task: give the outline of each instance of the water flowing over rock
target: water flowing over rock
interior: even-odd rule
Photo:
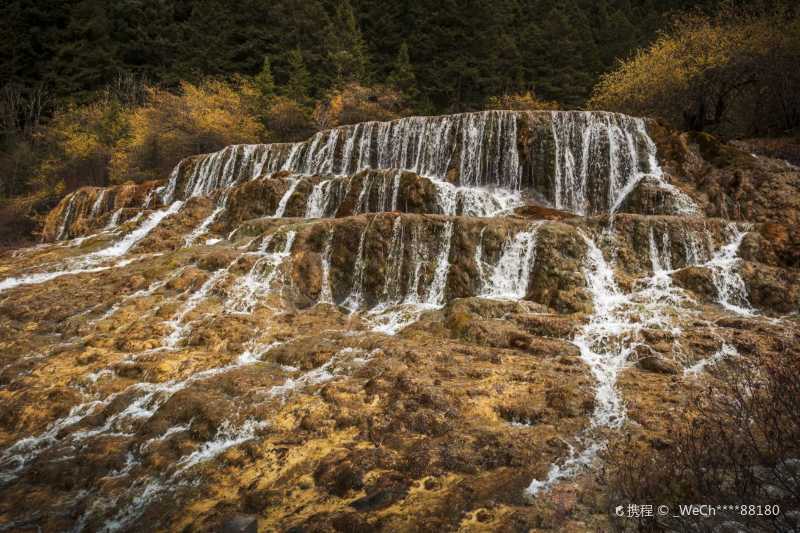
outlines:
[[[784,222],[729,220],[734,194],[715,190],[687,165],[694,155],[656,123],[612,113],[491,111],[357,124],[319,132],[306,142],[234,146],[181,161],[164,181],[81,189],[66,196],[46,219],[41,246],[0,255],[0,453],[0,515],[13,529],[74,530],[220,530],[242,513],[266,530],[430,530],[535,528],[542,524],[538,514],[565,491],[588,486],[608,440],[625,433],[648,443],[664,438],[662,419],[681,410],[682,391],[733,360],[796,344],[800,279],[795,238]],[[596,515],[586,529],[609,529]]]

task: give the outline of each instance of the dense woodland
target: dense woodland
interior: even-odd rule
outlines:
[[[243,142],[278,142],[300,140],[321,129],[368,120],[386,120],[410,114],[429,114],[486,109],[607,109],[662,119],[677,128],[704,130],[730,137],[793,134],[800,124],[800,19],[791,3],[668,0],[501,0],[489,2],[350,0],[202,0],[182,2],[171,0],[48,0],[33,2],[16,0],[3,7],[4,30],[0,39],[0,220],[8,234],[30,234],[37,226],[37,217],[64,194],[81,186],[164,178],[180,158]]]
[[[571,106],[581,105],[589,95],[596,78],[637,47],[649,43],[664,26],[668,12],[714,3],[685,0],[502,0],[489,2],[352,0],[351,4],[337,0],[186,0],[48,0],[33,2],[19,0],[8,3],[2,16],[7,29],[0,44],[0,78],[31,90],[43,83],[54,98],[87,101],[121,72],[134,73],[154,83],[176,88],[180,81],[196,82],[208,76],[256,75],[266,54],[271,58],[276,82],[287,83],[292,67],[292,51],[299,50],[310,75],[311,96],[320,96],[351,70],[364,82],[386,80],[401,46],[406,43],[411,64],[418,82],[420,104],[431,112],[464,110],[479,107],[488,96],[532,89],[541,97]]]

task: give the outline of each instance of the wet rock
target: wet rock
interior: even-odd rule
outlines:
[[[702,215],[755,219],[732,265],[745,281],[750,302],[764,314],[791,312],[797,295],[797,190],[794,171],[774,169],[774,163],[748,162],[710,139],[656,130],[667,181],[693,198],[701,212],[694,217],[667,213],[677,198],[651,179],[637,184],[613,222],[603,208],[609,201],[608,162],[591,163],[580,208],[593,216],[577,216],[541,205],[569,205],[569,198],[555,199],[554,167],[570,148],[577,157],[585,125],[605,127],[590,114],[518,114],[517,138],[486,137],[491,150],[465,150],[462,127],[482,114],[442,119],[443,130],[426,130],[426,142],[378,146],[396,125],[373,123],[320,133],[313,156],[310,144],[242,145],[184,161],[176,171],[174,199],[202,189],[136,245],[135,254],[109,258],[106,269],[0,290],[0,449],[23,441],[32,453],[17,480],[0,488],[3,518],[20,523],[28,509],[41,509],[42,530],[69,530],[87,512],[86,529],[99,529],[117,516],[133,516],[121,529],[323,531],[436,530],[609,529],[594,470],[563,481],[529,505],[524,489],[570,455],[569,445],[587,436],[633,438],[651,452],[668,446],[665,421],[682,414],[687,393],[706,378],[678,379],[672,359],[697,361],[714,356],[727,344],[754,361],[794,347],[796,318],[741,317],[720,306],[712,272],[701,266],[731,240],[730,220]],[[160,207],[160,195],[142,209],[151,188],[136,186],[113,193],[90,188],[61,203],[48,222],[48,240],[66,223],[64,237],[91,234],[118,216],[119,234],[0,255],[0,281],[70,262],[116,242]],[[592,349],[637,349],[615,383],[627,415],[621,430],[594,426],[597,381],[572,341],[602,321],[609,308],[620,326],[631,325],[630,336],[599,338]],[[442,182],[492,184],[519,175],[524,204],[512,214],[489,217],[442,215],[442,202],[454,191],[452,211],[464,213],[465,196]],[[426,161],[441,182],[396,169],[360,169],[379,155],[404,167],[433,155],[426,143],[441,132],[442,161]],[[376,330],[376,314],[399,301],[421,315],[395,336]],[[601,249],[620,293],[589,285],[588,239]],[[617,115],[602,116],[631,134],[641,172],[650,154],[638,123]],[[185,245],[186,238],[220,206],[224,193],[227,207],[207,229],[218,243]],[[503,262],[520,234],[536,234],[531,256],[512,264]],[[514,161],[495,142],[519,151],[520,171],[475,175],[472,162],[486,170]],[[305,220],[311,197],[330,183],[323,212]],[[303,176],[280,170],[290,153],[309,167]],[[253,289],[251,313],[230,304]],[[345,162],[345,133],[361,132]],[[606,136],[598,135],[590,153],[606,154]],[[174,347],[164,341],[178,323],[183,334]],[[491,130],[509,115],[494,113],[484,125]],[[126,506],[152,498],[139,517]],[[526,286],[498,289],[496,281],[525,281]],[[677,272],[653,284],[656,267]],[[570,126],[567,140],[552,136],[560,126]],[[334,303],[319,301],[326,285]],[[467,154],[485,154],[480,161],[461,160]],[[415,128],[440,119],[414,119]]]
[[[228,266],[238,255],[229,250],[214,250],[205,254],[198,258],[196,263],[199,268],[206,271],[212,272]]]
[[[135,215],[138,210],[145,207],[145,202],[152,190],[161,184],[155,180],[138,184],[130,183],[108,188],[84,187],[63,198],[55,209],[50,212],[45,220],[42,235],[45,241],[78,237],[103,228],[110,222],[114,212],[119,212],[118,222],[123,222]]]
[[[372,484],[366,488],[367,495],[353,501],[350,506],[362,512],[372,511],[384,508],[405,497],[408,493],[409,483],[398,476],[388,475],[382,475]]]
[[[677,365],[658,356],[647,356],[638,360],[637,365],[642,369],[651,372],[665,374],[677,374],[679,371]]]
[[[339,497],[344,497],[351,491],[360,490],[364,485],[362,478],[364,473],[361,466],[354,465],[342,457],[338,457],[327,460],[318,466],[314,473],[314,478],[317,485],[324,488],[329,493]]]
[[[672,277],[676,284],[695,293],[696,294],[707,299],[712,300],[718,294],[713,279],[713,275],[709,269],[702,267],[698,267],[690,266],[682,269],[674,273]]]
[[[258,529],[258,517],[251,515],[237,514],[224,519],[222,525],[222,533],[257,533]]]

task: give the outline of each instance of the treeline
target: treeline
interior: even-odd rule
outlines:
[[[320,128],[372,119],[386,119],[412,113],[431,113],[498,107],[573,107],[583,103],[598,75],[637,46],[652,39],[668,8],[684,7],[692,2],[671,2],[504,0],[493,2],[389,2],[381,0],[248,0],[230,3],[219,1],[131,0],[116,2],[101,0],[43,1],[39,2],[13,1],[3,11],[6,27],[0,43],[0,70],[5,81],[0,98],[0,199],[28,194],[59,195],[85,184],[98,185],[163,176],[181,157],[218,148],[232,142],[301,140]]]
[[[724,137],[800,134],[800,8],[797,4],[782,2],[755,2],[749,5],[725,4],[712,16],[691,12],[676,17],[667,31],[648,47],[638,52],[612,72],[603,75],[590,102],[591,107],[660,118],[680,129],[698,131],[711,131]]]
[[[787,2],[753,2],[746,8],[725,4],[720,12],[716,0],[565,0],[500,0],[489,2],[350,0],[200,0],[184,2],[173,0],[78,0],[29,2],[17,0],[3,7],[5,28],[0,37],[0,225],[25,219],[27,228],[60,196],[80,186],[164,178],[180,158],[240,142],[284,142],[304,139],[319,129],[368,120],[385,120],[411,114],[429,114],[493,108],[517,109],[598,108],[659,117],[678,127],[713,130],[731,136],[792,132],[799,120],[797,9],[776,7]]]
[[[425,0],[124,0],[10,0],[3,9],[4,31],[0,36],[0,78],[30,91],[42,86],[56,99],[88,100],[121,72],[132,74],[164,87],[177,88],[182,80],[196,83],[208,76],[256,75],[265,56],[270,56],[276,81],[284,84],[290,76],[294,51],[299,51],[310,74],[311,97],[321,96],[340,80],[353,74],[363,83],[385,81],[404,42],[418,82],[417,107],[430,113],[478,108],[488,96],[532,90],[544,98],[570,106],[580,105],[589,95],[596,78],[636,48],[650,42],[665,24],[667,12],[716,3],[710,0],[510,0],[479,1]]]
[[[390,85],[363,86],[351,81],[329,91],[325,98],[314,100],[308,98],[307,72],[301,67],[285,85],[275,86],[270,73],[269,62],[265,60],[262,71],[256,77],[239,77],[230,81],[211,79],[195,84],[183,81],[177,90],[166,90],[129,77],[121,77],[101,90],[89,103],[68,105],[58,108],[46,122],[30,127],[18,123],[17,135],[8,135],[5,150],[0,154],[1,194],[10,197],[33,193],[58,196],[85,185],[106,186],[115,183],[165,178],[178,161],[191,155],[215,151],[231,144],[303,140],[319,130],[345,124],[374,120],[388,120],[409,114],[402,93]],[[9,121],[14,112],[4,114]]]

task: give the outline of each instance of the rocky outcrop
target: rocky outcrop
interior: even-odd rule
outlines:
[[[62,240],[89,234],[109,225],[115,226],[135,216],[142,208],[148,207],[153,191],[161,183],[155,182],[147,182],[140,184],[130,183],[107,188],[84,187],[66,196],[46,217],[42,231],[42,236],[45,241]]]
[[[628,436],[645,446],[667,446],[666,421],[685,412],[685,391],[735,358],[756,358],[797,345],[800,275],[793,203],[799,189],[792,172],[696,136],[678,135],[646,121],[612,114],[491,112],[348,126],[320,133],[305,143],[237,146],[184,160],[163,183],[83,189],[66,198],[47,220],[45,245],[0,255],[0,516],[9,529],[282,531],[375,530],[510,530],[543,528],[592,532],[611,528],[591,471],[607,438]]]

